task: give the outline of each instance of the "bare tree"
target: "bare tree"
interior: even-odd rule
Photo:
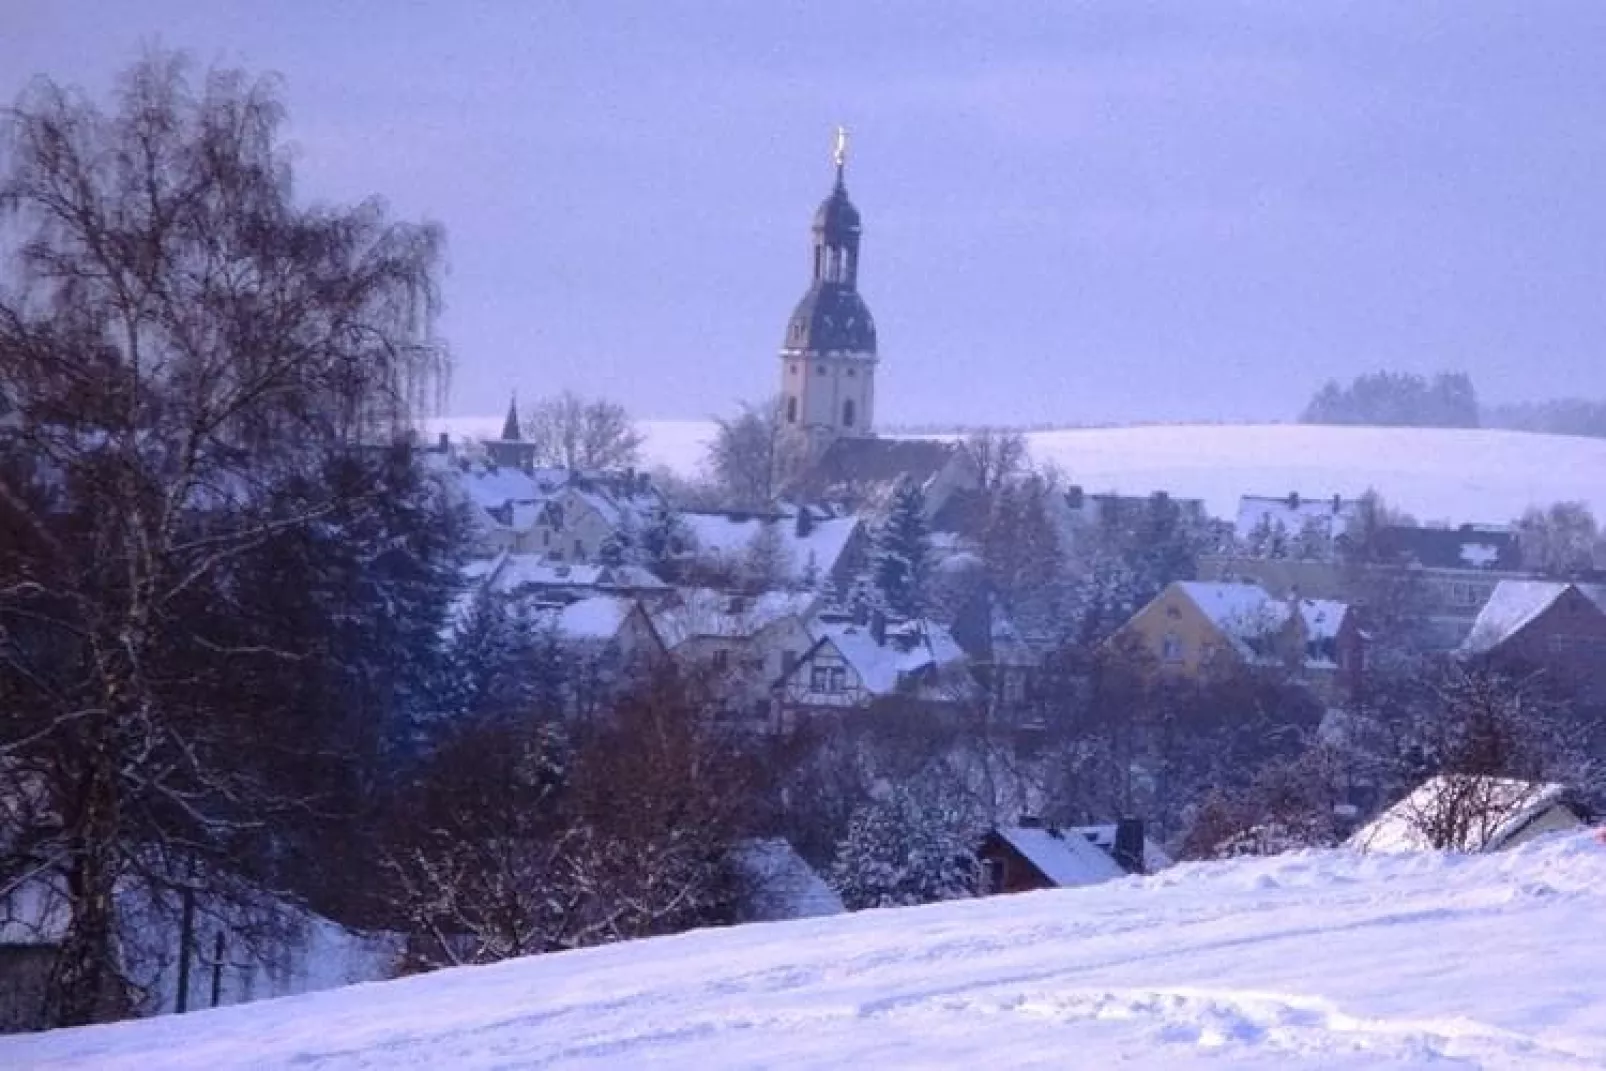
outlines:
[[[737,416],[730,418],[717,418],[717,433],[709,448],[707,468],[726,506],[745,509],[763,509],[772,506],[802,469],[806,456],[802,443],[784,421],[781,401],[778,397],[759,404],[743,403]]]
[[[1528,509],[1515,525],[1525,567],[1548,576],[1563,578],[1586,572],[1594,567],[1596,546],[1600,536],[1596,521],[1587,506],[1580,502],[1560,502],[1544,510],[1536,507]]]
[[[105,995],[120,984],[116,889],[132,876],[182,883],[195,858],[259,828],[267,797],[258,773],[240,760],[250,676],[232,682],[237,706],[211,706],[232,666],[274,653],[241,646],[208,608],[229,595],[221,579],[232,563],[274,539],[330,518],[362,486],[333,488],[316,475],[324,458],[399,435],[445,373],[445,352],[431,340],[441,231],[391,222],[377,200],[346,208],[301,209],[291,199],[291,173],[279,136],[283,113],[271,83],[213,70],[197,90],[179,57],[155,53],[122,77],[114,113],[49,81],[38,81],[12,111],[0,199],[23,241],[8,250],[18,288],[0,297],[0,390],[13,410],[0,447],[0,528],[12,536],[0,561],[0,759],[25,765],[38,776],[52,823],[33,851],[37,866],[60,878],[70,918],[52,989],[55,1021],[81,1024],[104,1014]]]
[[[981,490],[992,490],[1003,486],[1028,468],[1030,460],[1027,441],[1023,432],[987,427],[970,432],[965,439],[965,444],[975,461],[979,473]]]
[[[574,834],[562,812],[566,743],[554,725],[497,721],[468,723],[442,744],[417,781],[389,803],[380,833],[378,898],[390,924],[404,927],[415,937],[414,964],[426,968],[488,962],[563,948],[577,938],[575,927],[583,901],[564,885],[566,854],[574,845]]]
[[[536,463],[589,472],[617,469],[637,464],[644,439],[620,404],[601,398],[587,399],[572,392],[566,391],[536,405],[526,420],[524,433],[535,446]]]

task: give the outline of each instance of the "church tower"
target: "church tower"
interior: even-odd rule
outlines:
[[[837,438],[873,435],[874,377],[877,361],[876,331],[869,310],[857,290],[861,231],[860,214],[850,201],[845,186],[847,131],[838,127],[834,154],[835,186],[813,217],[812,282],[790,318],[781,350],[783,419],[787,426],[805,433],[812,447],[819,450]]]

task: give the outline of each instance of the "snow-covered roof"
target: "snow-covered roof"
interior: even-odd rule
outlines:
[[[1561,582],[1501,580],[1476,618],[1462,649],[1469,653],[1481,653],[1490,650],[1504,642],[1536,618],[1553,604],[1569,586]]]
[[[886,643],[877,643],[871,625],[848,622],[817,622],[811,629],[816,639],[828,640],[856,672],[863,688],[874,696],[892,695],[908,675],[928,670],[937,671],[962,665],[966,656],[947,628],[928,620],[916,620],[886,626]],[[949,683],[952,688],[968,691],[974,684],[966,674],[953,676]]]
[[[1279,526],[1290,536],[1298,536],[1309,524],[1328,537],[1339,534],[1356,515],[1360,501],[1336,496],[1312,499],[1299,495],[1275,497],[1245,495],[1240,499],[1235,522],[1235,534],[1240,541],[1247,541],[1255,531],[1263,525]]]
[[[1331,661],[1324,646],[1337,638],[1349,611],[1348,604],[1332,600],[1312,599],[1278,599],[1257,584],[1233,582],[1180,581],[1174,584],[1234,645],[1243,657],[1251,659],[1264,656],[1264,641],[1286,627],[1296,605],[1304,628],[1308,652],[1307,663],[1327,665]]]
[[[1500,580],[1479,613],[1462,645],[1463,652],[1470,654],[1485,653],[1504,643],[1551,607],[1572,586],[1564,582],[1525,580]]]
[[[496,558],[470,562],[464,569],[464,576],[471,581],[489,576],[494,591],[508,595],[527,588],[556,587],[590,587],[645,589],[661,589],[669,587],[649,570],[639,566],[556,562],[538,554],[506,552]]]
[[[1065,832],[1079,834],[1107,854],[1113,853],[1117,830],[1117,825],[1113,823],[1068,827]],[[1147,837],[1144,837],[1144,869],[1147,874],[1152,874],[1172,866],[1175,862],[1162,848]]]
[[[560,607],[548,607],[538,611],[538,620],[545,626],[551,628],[559,639],[577,642],[604,643],[615,639],[636,605],[634,600],[620,596],[598,595],[580,599]]]
[[[822,580],[836,568],[860,523],[857,517],[849,516],[820,518],[805,526],[808,530],[800,536],[796,518],[724,512],[692,512],[678,513],[679,523],[694,545],[693,552],[729,561],[739,561],[748,554],[760,532],[770,526],[777,533],[787,579],[796,582],[806,580],[810,573]]]
[[[1563,802],[1568,793],[1565,785],[1480,776],[1451,774],[1433,777],[1353,835],[1347,844],[1356,850],[1385,853],[1427,851],[1441,846],[1471,852],[1498,850],[1547,810]]]
[[[1094,845],[1090,839],[1076,832],[1042,828],[1013,826],[996,828],[996,834],[1056,886],[1064,888],[1092,885],[1127,877],[1126,873],[1107,852]]]
[[[786,617],[796,617],[800,624],[806,624],[818,607],[819,595],[809,592],[772,591],[754,595],[737,595],[706,588],[679,588],[672,599],[660,603],[652,613],[653,622],[667,646],[672,649],[689,640],[701,637],[748,638]]]
[[[639,473],[584,473],[556,468],[532,469],[474,461],[455,460],[441,455],[431,455],[430,464],[456,487],[461,498],[476,508],[476,519],[480,525],[526,531],[538,522],[549,505],[565,497],[572,503],[583,503],[596,510],[608,525],[617,528],[632,523],[640,525],[665,507],[662,495]]]
[[[747,921],[779,921],[842,914],[846,909],[839,896],[792,847],[785,838],[754,838],[739,842],[733,853],[733,860],[748,885],[748,895],[744,914]]]

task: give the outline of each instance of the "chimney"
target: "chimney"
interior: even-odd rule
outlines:
[[[854,624],[861,626],[867,625],[869,621],[869,611],[867,603],[861,596],[853,600],[851,607],[851,618]]]
[[[1145,874],[1144,855],[1145,832],[1143,819],[1127,816],[1117,822],[1111,854],[1115,862],[1130,874]]]
[[[1299,493],[1297,491],[1288,493],[1287,502],[1288,508],[1292,511],[1296,511],[1300,508],[1301,500]]]
[[[448,432],[443,431],[439,433],[438,442],[438,448],[441,453],[445,453],[449,452],[450,444],[450,438]]]
[[[881,610],[877,609],[870,614],[870,628],[872,637],[878,646],[885,646],[887,635],[887,621],[885,613]]]
[[[1332,500],[1332,511],[1335,516],[1341,512],[1342,506],[1342,499],[1340,494],[1334,493]]]
[[[814,519],[810,510],[807,506],[800,506],[797,511],[795,519],[795,534],[798,539],[807,538],[811,533],[814,526]]]
[[[1065,496],[1067,504],[1070,509],[1079,511],[1083,508],[1085,495],[1083,488],[1079,485],[1072,485],[1065,491]]]

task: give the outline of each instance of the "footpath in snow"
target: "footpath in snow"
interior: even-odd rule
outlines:
[[[1046,1067],[1606,1068],[1606,846],[1584,834],[1546,840],[1497,856],[1360,856],[1336,852],[1174,868],[1157,876],[1089,888],[712,931],[467,969],[183,1016],[0,1040],[0,1067],[165,1068],[635,1068]]]

